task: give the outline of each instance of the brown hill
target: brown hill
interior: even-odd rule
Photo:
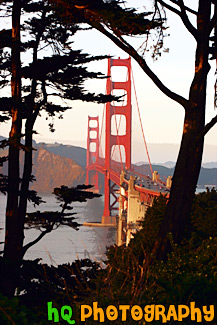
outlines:
[[[35,182],[31,183],[31,188],[39,192],[44,193],[52,193],[54,188],[62,185],[71,186],[75,186],[79,184],[83,184],[85,180],[85,169],[79,165],[73,160],[53,153],[48,151],[41,146],[36,148],[38,150],[33,152],[33,169],[32,174],[35,176],[36,180]],[[0,173],[7,175],[7,162],[0,169]],[[24,156],[21,150],[21,176],[22,174],[22,170],[23,160]],[[3,154],[7,155],[7,150],[4,150]]]
[[[36,182],[32,184],[31,188],[39,192],[52,192],[54,188],[63,185],[70,186],[74,186],[78,184],[83,184],[85,177],[85,172],[83,168],[71,159],[54,154],[48,151],[41,146],[33,155],[33,174],[36,178]]]

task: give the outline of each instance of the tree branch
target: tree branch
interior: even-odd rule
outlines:
[[[143,70],[151,79],[160,90],[167,96],[181,105],[182,105],[185,109],[188,103],[188,100],[181,96],[173,92],[165,86],[149,67],[146,62],[129,43],[125,42],[123,38],[119,38],[111,33],[107,30],[100,24],[99,23],[89,22],[90,25],[95,28],[101,32],[110,39],[118,46],[123,50],[126,52],[136,60]]]
[[[184,9],[190,13],[193,14],[197,16],[197,11],[194,10],[190,8],[185,5],[184,4]],[[171,0],[169,1],[175,4],[178,5],[177,2],[177,0]]]
[[[181,12],[179,10],[168,4],[163,0],[157,0],[158,4],[159,3],[164,7],[171,11],[180,16]],[[172,2],[176,3],[174,1],[170,1]]]
[[[207,27],[207,31],[209,35],[210,34],[212,30],[216,25],[217,21],[217,5],[215,5],[215,11],[212,18],[211,18],[210,22]]]
[[[187,29],[192,35],[196,40],[198,36],[198,34],[197,29],[193,26],[189,20],[187,15],[186,12],[186,8],[184,4],[183,0],[178,0],[177,2],[173,1],[170,1],[174,3],[179,7],[181,11],[180,11],[177,9],[168,4],[163,0],[157,0],[160,4],[169,10],[173,12],[178,15],[181,19],[183,23]],[[195,14],[197,14],[196,11]]]
[[[185,6],[183,0],[178,0],[179,6],[180,6],[181,12],[180,16],[183,22],[183,23],[187,29],[194,37],[196,40],[198,37],[198,33],[197,29],[193,26],[189,20],[189,19],[186,13]]]
[[[199,140],[206,135],[211,128],[217,123],[217,115],[208,123],[207,123],[202,131],[202,133],[201,131],[197,138],[197,140]]]
[[[22,252],[23,257],[24,255],[28,249],[34,245],[38,242],[48,233],[52,231],[52,229],[47,230],[49,229],[46,230],[42,232],[41,233],[36,239],[30,242],[24,246],[23,247]]]

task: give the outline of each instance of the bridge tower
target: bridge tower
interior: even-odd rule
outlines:
[[[110,76],[107,80],[107,94],[112,94],[116,95],[114,90],[120,90],[124,91],[125,95],[123,99],[125,104],[121,106],[115,106],[114,103],[108,102],[106,106],[105,149],[105,167],[106,173],[105,177],[104,200],[104,210],[102,219],[102,223],[111,223],[111,218],[112,212],[115,208],[114,206],[117,201],[116,191],[114,185],[112,185],[109,176],[109,170],[111,167],[111,155],[113,146],[117,145],[119,146],[123,146],[125,151],[125,169],[131,169],[131,119],[132,115],[131,96],[131,59],[130,57],[127,59],[116,59],[108,58],[108,76]],[[111,125],[112,117],[116,115],[119,115],[125,119],[126,124],[125,134],[121,135],[112,135]],[[127,67],[127,81],[112,81],[112,67]],[[112,204],[110,200],[111,194],[115,200]]]
[[[96,117],[92,117],[88,116],[88,128],[87,141],[86,170],[86,184],[93,184],[94,186],[95,191],[99,191],[98,174],[97,170],[92,173],[92,176],[90,180],[90,173],[89,166],[94,165],[92,164],[97,164],[99,159],[99,120],[98,116]]]

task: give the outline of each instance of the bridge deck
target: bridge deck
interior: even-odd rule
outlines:
[[[133,170],[125,170],[125,175],[124,182],[128,187],[128,183],[131,175],[135,177],[135,189],[142,193],[148,194],[154,196],[159,196],[161,192],[161,194],[166,195],[168,196],[170,191],[162,181],[152,181],[152,179],[148,176],[144,175]],[[119,186],[120,184],[120,177],[121,171],[120,169],[112,170],[113,169],[106,170],[103,166],[96,164],[90,165],[87,169],[97,171],[103,174],[112,181]]]

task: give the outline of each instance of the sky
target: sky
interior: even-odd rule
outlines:
[[[145,74],[136,62],[132,58],[132,68],[144,131],[147,143],[163,143],[178,144],[181,140],[183,125],[184,111],[182,107],[164,95]],[[152,60],[149,53],[145,54],[149,64],[165,85],[175,92],[187,98],[190,85],[193,77],[194,70],[195,43],[193,38],[187,31],[177,16],[172,13],[168,15],[168,27],[167,32],[170,36],[165,39],[165,48],[169,49],[168,53],[163,53],[156,62]],[[35,141],[58,142],[86,147],[87,127],[88,115],[102,117],[104,105],[74,101],[71,109],[64,113],[64,118],[61,120],[55,119],[55,133],[50,133],[48,126],[49,120],[47,121],[44,114],[36,121],[35,129],[39,134],[35,136]],[[81,49],[85,52],[93,55],[106,54],[112,55],[115,58],[126,58],[129,56],[121,50],[108,39],[96,30],[78,32],[74,37],[74,49]],[[215,62],[212,61],[208,79],[207,94],[207,105],[206,122],[209,122],[217,113],[213,106],[214,92],[215,70]],[[95,81],[91,80],[86,83],[87,90],[105,93],[106,80]],[[107,63],[104,59],[103,61],[89,64],[89,70],[99,71],[107,75]],[[217,125],[207,135],[205,141],[205,147],[211,145],[217,145]],[[137,138],[134,134],[134,145],[135,155],[138,155],[137,161],[146,159],[138,154],[140,146],[141,136]],[[132,0],[128,2],[138,8],[144,7],[145,0]],[[142,37],[129,39],[136,48],[140,46],[144,40]],[[6,136],[8,135],[10,124],[1,126],[1,135]],[[209,156],[209,160],[217,161],[217,151]],[[134,114],[132,123],[136,131],[138,125],[135,125],[136,116]],[[135,107],[135,97],[132,103],[134,113]],[[172,159],[176,159],[177,151]]]

